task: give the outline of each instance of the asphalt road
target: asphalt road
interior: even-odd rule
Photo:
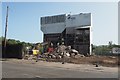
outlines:
[[[97,68],[93,65],[85,65],[79,64],[81,65],[71,64],[67,64],[69,63],[64,64],[52,62],[47,62],[43,61],[45,62],[40,61],[36,63],[35,61],[31,61],[19,60],[9,60],[7,61],[2,61],[2,77],[5,78],[117,78],[118,76],[118,71],[117,67],[112,68],[110,67],[97,67]]]

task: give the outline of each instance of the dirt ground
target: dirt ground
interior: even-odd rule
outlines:
[[[89,56],[91,57],[87,57],[73,58],[67,58],[66,57],[65,62],[77,64],[91,64],[96,65],[96,64],[109,67],[115,67],[119,65],[120,65],[120,60],[119,62],[120,57],[118,56]],[[48,61],[52,62],[50,61],[55,62],[61,62],[64,60],[60,59],[59,60],[57,59],[48,59]]]

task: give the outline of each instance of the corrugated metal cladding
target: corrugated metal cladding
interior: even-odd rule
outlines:
[[[50,16],[45,17],[41,17],[41,25],[47,24],[58,23],[65,22],[66,17],[65,14],[61,14],[63,15]]]

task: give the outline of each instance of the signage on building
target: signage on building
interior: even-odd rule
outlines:
[[[66,15],[66,24],[65,22],[66,26],[67,27],[74,27],[72,26],[79,27],[77,26],[81,27],[86,26],[91,26],[91,13],[86,13],[88,14],[82,14],[70,15],[70,13],[67,17]]]
[[[74,17],[73,17],[70,15],[69,14],[67,19],[71,19],[72,20],[76,18]]]

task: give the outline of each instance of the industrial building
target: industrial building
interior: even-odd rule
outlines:
[[[62,14],[58,15],[50,16],[41,17],[41,29],[44,34],[44,42],[52,42],[55,48],[57,45],[57,43],[61,43],[62,41],[63,40],[66,46],[70,46],[74,49],[78,50],[79,52],[80,53],[85,55],[86,54],[91,54],[92,52],[91,48],[92,40],[92,30],[91,32],[92,26],[92,18],[91,13],[82,13],[78,14],[73,14],[75,15],[67,14]]]

